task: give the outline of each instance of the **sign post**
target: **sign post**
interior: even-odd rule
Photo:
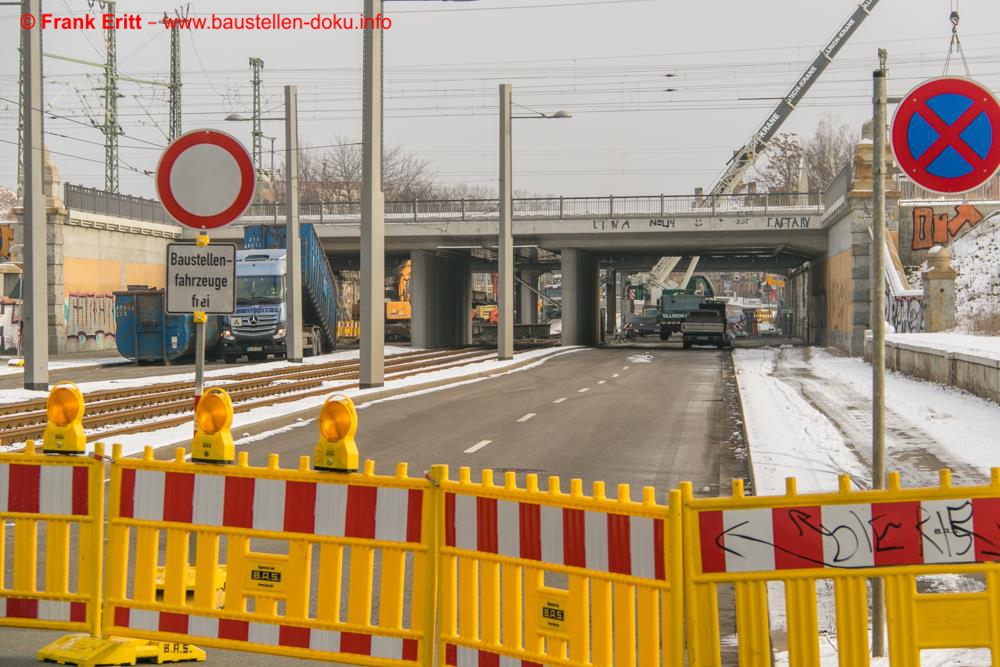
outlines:
[[[956,194],[971,191],[988,181],[1000,167],[1000,104],[990,90],[969,78],[943,77],[926,81],[909,92],[902,100],[894,115],[891,131],[892,149],[900,169],[916,184],[930,191],[946,194]]]
[[[235,244],[212,244],[204,231],[225,226],[241,216],[253,199],[256,181],[251,156],[233,136],[213,130],[195,130],[180,136],[165,149],[156,172],[157,193],[167,214],[180,224],[202,231],[194,244],[170,244],[167,251],[166,312],[192,314],[196,332],[194,405],[196,410],[203,394],[207,319],[209,314],[232,314],[236,301]]]

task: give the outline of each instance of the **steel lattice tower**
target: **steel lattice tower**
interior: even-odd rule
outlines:
[[[261,58],[250,58],[249,62],[252,70],[253,103],[252,122],[252,157],[257,179],[258,183],[262,172],[262,141],[261,118],[261,102],[260,98],[261,86],[261,73],[264,63]]]
[[[118,120],[118,80],[117,65],[116,28],[105,30],[106,53],[105,62],[105,85],[104,89],[105,105],[105,116],[103,130],[105,138],[105,191],[118,193],[119,189],[119,173],[118,140],[120,132]],[[116,0],[98,0],[97,4],[104,11],[114,16],[116,8]],[[91,7],[95,3],[91,0]]]
[[[181,73],[181,59],[180,26],[175,21],[171,28],[170,55],[170,67],[169,130],[168,135],[171,142],[182,134],[182,118],[181,95],[182,78]],[[184,10],[183,15],[179,10],[174,12],[177,19],[188,17],[189,5]]]
[[[23,201],[23,165],[24,151],[23,140],[24,110],[23,106],[24,92],[25,61],[26,55],[24,42],[26,33],[25,29],[20,31],[19,57],[18,102],[18,143],[17,166],[17,196],[19,202]]]

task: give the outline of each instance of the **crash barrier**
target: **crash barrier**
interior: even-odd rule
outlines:
[[[938,488],[901,488],[898,473],[889,474],[887,490],[852,491],[850,478],[842,475],[838,493],[798,495],[794,479],[789,479],[785,496],[744,497],[741,481],[734,482],[732,498],[693,499],[691,484],[682,484],[685,543],[685,593],[689,665],[720,666],[719,588],[731,586],[735,591],[739,665],[764,667],[771,664],[768,618],[769,590],[773,605],[783,588],[790,665],[820,666],[817,589],[832,584],[836,616],[836,643],[840,666],[869,664],[868,578],[881,577],[885,587],[890,663],[893,667],[919,667],[922,650],[983,647],[992,650],[992,664],[1000,664],[1000,469],[994,469],[990,486],[952,487],[949,470],[941,470]],[[935,574],[981,577],[986,586],[981,592],[927,593]]]
[[[157,461],[148,447],[141,459],[122,458],[118,448],[114,448],[109,507],[104,626],[105,634],[366,665],[427,664],[433,647],[433,579],[426,533],[432,520],[427,480],[408,477],[405,464],[398,465],[395,476],[376,476],[369,461],[361,473],[348,476],[310,470],[308,457],[301,457],[298,469],[279,469],[277,455],[271,455],[266,468],[248,466],[246,451],[239,453],[236,465],[208,465],[186,462],[184,449],[177,449],[174,461]],[[226,581],[221,608],[218,603],[216,577],[220,566],[226,566]],[[189,599],[185,582],[193,562],[194,593]],[[162,597],[157,597],[157,574],[163,579]]]
[[[444,518],[439,557],[439,587],[438,661],[447,665],[603,665],[652,667],[683,664],[682,596],[679,492],[672,492],[670,508],[656,503],[653,488],[644,488],[642,502],[632,502],[628,485],[619,485],[616,500],[607,499],[603,482],[595,482],[592,496],[584,495],[581,480],[571,480],[569,495],[561,490],[559,477],[549,477],[547,490],[539,490],[537,475],[527,474],[525,487],[519,489],[514,471],[505,473],[502,486],[494,485],[492,470],[483,470],[480,483],[472,483],[469,468],[461,468],[458,481],[449,480],[446,465],[431,470],[431,481],[443,491]]]
[[[102,448],[99,444],[92,456],[46,456],[36,451],[34,442],[28,441],[24,452],[0,454],[0,563],[3,574],[0,578],[0,625],[97,633],[100,626],[104,504],[103,483],[105,466]]]
[[[345,321],[338,321],[337,330],[337,334],[338,338],[357,338],[360,334],[360,322],[353,320],[347,320]]]

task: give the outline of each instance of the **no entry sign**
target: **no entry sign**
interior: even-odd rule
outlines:
[[[946,77],[927,81],[913,89],[902,101],[894,116],[891,132],[891,143],[899,168],[916,184],[928,190],[948,194],[967,192],[983,184],[995,174],[1000,166],[1000,104],[990,90],[970,79]]]
[[[228,134],[214,130],[194,130],[180,136],[166,148],[159,162],[156,173],[156,186],[158,195],[166,212],[179,224],[198,229],[213,229],[227,225],[242,215],[253,199],[256,179],[251,157],[241,143]]]

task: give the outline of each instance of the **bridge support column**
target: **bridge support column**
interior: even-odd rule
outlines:
[[[605,331],[613,335],[616,329],[617,309],[617,296],[618,292],[617,281],[617,272],[613,267],[609,267],[606,271],[606,312]]]
[[[465,257],[440,255],[430,251],[413,251],[411,255],[412,262],[411,285],[411,339],[413,346],[426,348],[459,346],[471,343],[472,283],[469,258]]]
[[[521,324],[534,324],[538,322],[538,297],[539,273],[532,271],[521,271],[519,277],[522,282],[519,285],[519,313],[518,322]]]
[[[562,345],[596,345],[599,339],[599,304],[600,292],[598,260],[595,256],[585,251],[573,249],[563,249],[561,254],[562,270]]]

